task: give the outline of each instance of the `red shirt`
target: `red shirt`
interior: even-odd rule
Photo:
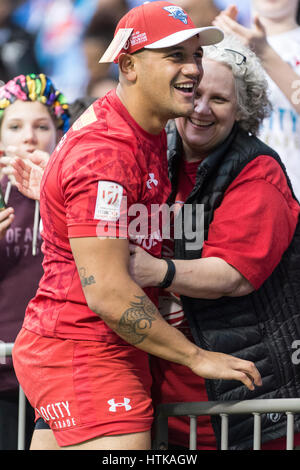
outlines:
[[[24,323],[24,327],[41,335],[72,339],[82,339],[99,340],[113,337],[114,342],[120,339],[87,305],[69,243],[69,238],[80,237],[95,237],[103,235],[116,236],[127,236],[135,214],[129,217],[125,206],[129,209],[138,203],[146,207],[149,221],[146,238],[140,240],[141,245],[155,256],[161,256],[161,234],[151,232],[151,204],[164,204],[170,192],[167,167],[166,148],[166,136],[164,131],[157,136],[147,133],[135,122],[116,95],[114,90],[101,100],[97,100],[79,119],[61,141],[52,155],[43,178],[41,190],[41,213],[43,228],[44,273],[35,297],[28,306]],[[155,301],[155,289],[149,289],[145,292]],[[134,243],[140,241],[130,237]]]
[[[215,212],[213,221],[210,226],[207,240],[203,247],[202,257],[220,257],[236,268],[252,285],[257,290],[271,274],[280,261],[283,253],[289,245],[293,237],[300,212],[300,207],[298,203],[293,197],[287,185],[285,176],[279,164],[272,158],[268,156],[260,156],[248,164],[227,190],[221,205]]]
[[[203,245],[202,257],[218,257],[223,259],[242,273],[257,290],[271,274],[292,240],[300,212],[300,205],[293,199],[280,165],[270,156],[259,156],[247,165],[226,190],[222,203],[215,211],[213,220],[210,225],[207,239]],[[191,401],[208,401],[204,379],[195,375],[186,367],[153,358],[152,370],[155,382],[153,398],[156,403],[165,403]],[[192,337],[183,312],[179,296],[161,290],[159,300],[160,310],[165,319],[178,328],[187,336]],[[188,163],[183,161],[179,177],[178,190],[175,202],[180,208],[194,187],[199,162]],[[189,432],[189,420],[184,418],[169,418],[169,439],[174,444],[188,446]],[[215,449],[216,445],[214,434],[209,417],[202,416],[198,418],[198,449]],[[263,449],[284,449],[286,439],[282,438],[263,445]],[[167,240],[163,249],[165,256],[173,256],[172,240]],[[300,433],[295,438],[295,446],[300,444]]]

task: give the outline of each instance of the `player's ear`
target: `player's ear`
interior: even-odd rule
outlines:
[[[133,55],[125,53],[122,53],[119,57],[118,63],[120,72],[131,82],[135,81],[137,77],[135,67],[135,59]]]

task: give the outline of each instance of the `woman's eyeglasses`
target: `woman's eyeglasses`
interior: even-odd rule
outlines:
[[[236,65],[241,65],[245,63],[246,63],[247,59],[246,56],[239,52],[231,49],[226,48],[225,50],[233,54],[235,58]]]
[[[247,59],[247,57],[241,53],[235,50],[227,48],[224,48],[223,50],[232,54],[235,60],[236,65],[240,66],[241,65],[246,63]],[[218,49],[218,46],[214,45],[213,47],[216,49]]]

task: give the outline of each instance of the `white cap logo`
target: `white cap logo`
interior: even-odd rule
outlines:
[[[167,7],[162,7],[169,12],[169,16],[171,16],[175,19],[177,19],[181,21],[185,24],[189,23],[188,22],[187,18],[188,18],[187,14],[181,8],[177,6],[169,6]]]

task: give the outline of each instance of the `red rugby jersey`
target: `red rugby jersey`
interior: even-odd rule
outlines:
[[[29,304],[25,314],[24,327],[41,335],[73,339],[84,339],[99,340],[114,336],[114,342],[119,338],[87,305],[69,243],[69,238],[80,237],[95,237],[103,235],[118,236],[128,236],[136,227],[136,208],[144,208],[143,230],[148,232],[145,237],[136,239],[131,233],[130,240],[136,243],[140,240],[140,245],[156,257],[161,255],[161,235],[151,218],[152,204],[164,204],[170,192],[170,184],[168,178],[166,148],[166,136],[164,131],[158,135],[149,134],[138,125],[125,108],[113,90],[101,99],[96,101],[75,123],[58,145],[51,157],[43,178],[41,190],[41,209],[44,262],[43,263],[44,273],[35,297]],[[155,302],[156,289],[144,289],[149,297]]]

